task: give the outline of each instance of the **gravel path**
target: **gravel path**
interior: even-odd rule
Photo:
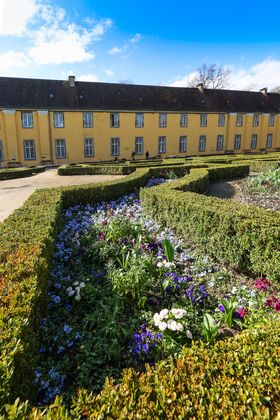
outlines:
[[[25,178],[14,179],[10,180],[0,181],[0,221],[2,221],[17,208],[21,207],[24,202],[36,189],[45,188],[49,188],[63,186],[78,185],[103,182],[124,177],[123,176],[115,175],[87,175],[65,176],[58,176],[56,169],[49,169],[42,173]]]

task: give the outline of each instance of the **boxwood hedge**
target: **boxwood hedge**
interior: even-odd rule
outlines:
[[[22,168],[4,169],[0,169],[0,180],[4,180],[20,178],[26,177],[45,171],[45,167],[41,166],[37,166],[39,167]]]
[[[38,345],[36,332],[40,316],[46,311],[47,279],[56,233],[60,225],[62,209],[74,204],[109,200],[145,185],[152,172],[156,175],[156,168],[139,170],[123,179],[107,183],[36,191],[26,202],[22,208],[14,212],[0,227],[0,304],[0,414],[5,418],[33,418],[64,419],[88,417],[93,418],[143,418],[234,418],[271,418],[279,409],[279,359],[276,354],[279,343],[279,326],[276,322],[242,334],[236,339],[217,343],[213,348],[197,345],[187,351],[176,361],[163,361],[154,368],[147,368],[147,373],[137,373],[131,369],[126,371],[119,385],[108,381],[99,395],[82,390],[73,400],[71,409],[64,408],[61,398],[44,410],[32,408],[26,399],[32,400],[33,376]],[[242,246],[241,254],[249,265],[253,260],[242,254],[255,242],[257,250],[252,253],[258,265],[257,258],[266,246],[262,259],[271,261],[263,266],[270,272],[275,273],[274,267],[279,240],[279,215],[274,222],[268,212],[264,211],[253,220],[253,212],[246,208],[246,214],[238,206],[185,191],[205,191],[210,179],[246,174],[249,166],[228,167],[192,169],[190,175],[171,184],[142,191],[141,195],[145,206],[150,213],[161,212],[161,220],[173,226],[177,223],[180,230],[187,229],[192,222],[185,223],[189,217],[197,225],[198,233],[189,232],[195,240],[202,234],[202,238],[198,245],[210,243],[210,252],[214,253],[214,241],[207,238],[207,222],[217,240],[226,235],[220,246],[217,241],[217,258],[227,260],[225,245],[230,247],[229,255],[239,256],[239,248],[231,245],[231,238],[237,236]],[[263,225],[261,231],[255,231],[252,227],[254,223],[258,226],[262,221]],[[275,257],[271,262],[273,240],[275,251]],[[236,231],[234,221],[242,225]],[[199,210],[205,206],[205,212]],[[207,214],[206,220],[200,221]]]

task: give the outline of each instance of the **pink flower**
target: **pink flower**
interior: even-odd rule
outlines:
[[[264,291],[266,291],[270,286],[271,288],[271,283],[265,278],[259,278],[255,283],[255,287],[256,287],[261,290]]]

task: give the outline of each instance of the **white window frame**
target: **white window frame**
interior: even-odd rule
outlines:
[[[94,139],[92,138],[88,138],[88,137],[84,139],[84,157],[94,157]]]
[[[208,117],[207,113],[203,113],[201,114],[200,115],[200,127],[207,127],[207,121]]]
[[[204,152],[206,149],[206,143],[207,139],[206,135],[200,135],[199,138],[199,152]]]
[[[275,123],[275,114],[270,114],[269,116],[268,125],[269,127],[273,127]]]
[[[167,113],[159,113],[159,126],[160,128],[164,128],[167,127]]]
[[[180,127],[188,127],[188,114],[186,113],[182,113],[180,116]]]
[[[258,134],[252,134],[251,141],[251,149],[256,149],[257,147],[258,138]]]
[[[142,155],[144,152],[144,137],[138,136],[140,137],[135,137],[135,150],[134,150],[136,155]]]
[[[235,135],[234,144],[234,150],[240,150],[241,146],[241,134],[237,134]]]
[[[253,119],[253,127],[258,127],[259,125],[259,114],[254,114]]]
[[[179,153],[186,153],[187,151],[187,136],[179,136]]]
[[[54,112],[54,128],[64,128],[64,113],[62,112]]]
[[[140,112],[136,112],[138,113],[135,113],[135,127],[138,128],[143,128],[144,126],[144,113]]]
[[[55,142],[55,147],[56,159],[66,159],[66,143],[65,139],[56,139]]]
[[[34,127],[33,122],[33,113],[31,112],[23,112],[21,113],[22,123],[22,127],[25,128],[32,128]]]
[[[0,162],[3,161],[4,161],[4,157],[3,144],[2,140],[0,140]]]
[[[266,146],[267,148],[271,148],[273,143],[273,135],[272,133],[268,133],[267,136]]]
[[[36,154],[35,145],[35,141],[32,139],[27,139],[23,141],[24,149],[24,160],[36,160]]]
[[[217,135],[216,151],[222,151],[224,148],[224,135],[218,134],[220,135]]]
[[[238,113],[236,117],[236,126],[238,127],[242,127],[243,125],[243,114]]]
[[[159,136],[158,139],[158,154],[165,154],[166,152],[166,136]]]
[[[119,156],[120,154],[120,138],[118,137],[112,137],[110,140],[110,155],[113,156]]]
[[[86,128],[93,128],[93,113],[91,112],[83,112],[83,127]]]
[[[218,127],[224,127],[225,125],[225,115],[224,113],[220,113],[218,117]]]
[[[119,128],[120,126],[120,120],[119,113],[117,112],[113,113],[110,113],[110,127],[113,128]]]

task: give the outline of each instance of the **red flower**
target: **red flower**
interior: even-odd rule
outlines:
[[[270,286],[271,288],[271,283],[265,278],[259,278],[255,283],[255,287],[256,287],[261,290],[264,291],[266,291]]]

